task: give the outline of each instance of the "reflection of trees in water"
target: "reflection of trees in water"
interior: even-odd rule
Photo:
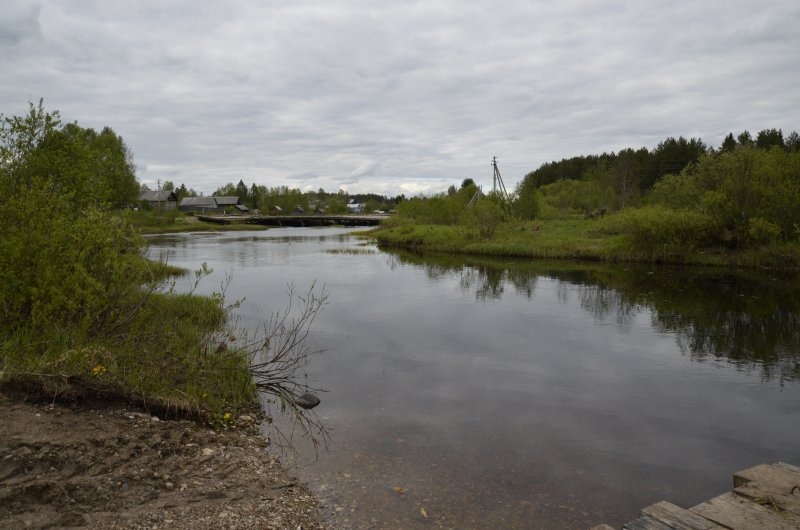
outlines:
[[[424,267],[430,278],[457,277],[462,290],[475,293],[477,299],[483,301],[500,299],[511,284],[518,294],[532,298],[539,276],[556,279],[556,294],[560,303],[567,304],[572,291],[576,292],[580,306],[599,321],[614,318],[622,331],[628,331],[637,313],[649,312],[655,331],[674,334],[682,352],[698,362],[714,359],[723,359],[746,371],[759,370],[764,378],[785,381],[800,381],[800,289],[795,282],[771,280],[756,276],[740,276],[735,286],[722,282],[718,270],[707,271],[666,269],[634,268],[627,270],[601,265],[529,262],[497,262],[454,256],[421,256],[399,252],[395,258],[401,263]]]
[[[532,298],[535,290],[538,277],[526,271],[522,271],[511,268],[507,269],[482,266],[464,267],[460,272],[460,286],[464,292],[475,292],[476,298],[483,301],[488,300],[500,299],[504,293],[507,285],[513,286],[516,292],[528,298]]]
[[[744,370],[761,369],[764,379],[800,380],[800,313],[797,304],[793,303],[793,293],[787,293],[787,299],[776,299],[760,302],[759,307],[754,309],[745,301],[715,299],[706,301],[714,306],[712,310],[700,308],[682,313],[677,311],[663,310],[653,312],[653,324],[657,330],[675,332],[677,342],[682,352],[699,361],[715,358],[723,358]],[[762,314],[765,307],[770,308],[769,314]],[[698,307],[704,300],[697,300]]]
[[[597,320],[605,320],[614,314],[617,323],[624,332],[629,331],[635,316],[642,311],[641,306],[630,301],[618,291],[598,285],[583,284],[578,286],[579,302],[582,308],[592,315]]]
[[[418,262],[419,257],[412,254],[399,253],[389,255],[389,265],[392,271],[402,265],[411,265],[424,268],[428,278],[435,280],[457,276],[462,291],[466,293],[474,292],[477,299],[482,301],[500,299],[504,293],[507,285],[512,285],[517,293],[532,299],[538,276],[527,271],[508,268],[477,265],[471,267],[460,260],[453,262],[453,258],[446,259],[442,257],[435,261],[426,261],[422,263]]]

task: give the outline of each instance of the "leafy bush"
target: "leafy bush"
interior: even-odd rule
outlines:
[[[519,219],[528,220],[534,219],[540,216],[541,210],[541,203],[540,194],[532,179],[523,179],[517,186],[515,194],[515,199],[512,204],[512,211]]]
[[[658,205],[676,209],[680,209],[691,208],[695,205],[699,204],[703,195],[703,191],[699,186],[696,178],[690,175],[684,174],[678,175],[666,175],[655,184],[648,197],[648,203],[652,205]]]
[[[93,207],[86,207],[78,211],[73,209],[68,195],[53,195],[41,189],[32,189],[26,193],[11,197],[0,206],[0,274],[5,280],[0,286],[0,297],[3,301],[0,312],[7,325],[28,325],[35,327],[69,326],[77,331],[95,334],[121,316],[122,308],[138,291],[147,274],[147,265],[141,254],[143,240],[120,218]]]
[[[706,214],[685,210],[674,210],[657,206],[635,209],[628,209],[603,219],[597,230],[602,233],[627,235],[635,247],[655,258],[663,258],[687,253],[711,242],[714,228],[713,220]]]
[[[781,232],[781,228],[776,224],[760,217],[754,217],[749,219],[747,233],[749,242],[758,245],[773,243],[779,239]]]
[[[508,216],[500,202],[491,198],[482,198],[469,207],[462,216],[464,224],[476,231],[480,238],[487,239],[494,235],[498,227],[508,219]]]
[[[418,197],[402,202],[398,205],[395,223],[400,224],[408,222],[437,225],[455,225],[461,223],[468,205],[478,189],[474,184],[469,184],[450,195],[442,194],[431,197]]]

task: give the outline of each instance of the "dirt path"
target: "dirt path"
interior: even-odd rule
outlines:
[[[217,434],[190,421],[161,421],[142,412],[119,404],[33,404],[0,394],[0,528],[51,528],[70,527],[156,529],[238,529],[261,528],[320,529],[317,503],[308,490],[297,482],[266,449],[266,441],[252,428]]]

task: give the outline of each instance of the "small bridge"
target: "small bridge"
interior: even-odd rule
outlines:
[[[384,220],[390,218],[389,214],[341,214],[337,215],[321,214],[311,214],[307,215],[259,215],[236,216],[230,215],[218,216],[198,215],[199,220],[220,224],[256,224],[272,226],[309,227],[316,226],[333,226],[337,225],[350,226],[377,226]]]

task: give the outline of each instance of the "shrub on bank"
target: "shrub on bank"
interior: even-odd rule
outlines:
[[[711,243],[714,226],[713,220],[710,216],[697,212],[685,210],[674,210],[658,206],[624,210],[617,214],[604,218],[596,229],[597,233],[611,235],[617,234],[629,236],[631,244],[635,249],[655,259],[665,259],[685,255]]]
[[[57,114],[45,114],[41,104],[24,117],[0,119],[0,278],[0,383],[26,386],[50,397],[93,390],[163,405],[182,411],[218,410],[233,403],[243,406],[257,404],[249,369],[249,357],[235,348],[218,348],[220,337],[225,337],[226,312],[221,297],[211,298],[172,294],[167,282],[174,269],[144,259],[144,239],[123,216],[109,208],[115,199],[113,183],[101,181],[115,175],[104,170],[86,173],[104,158],[101,146],[81,144],[83,138],[94,138],[73,123],[60,129]]]

